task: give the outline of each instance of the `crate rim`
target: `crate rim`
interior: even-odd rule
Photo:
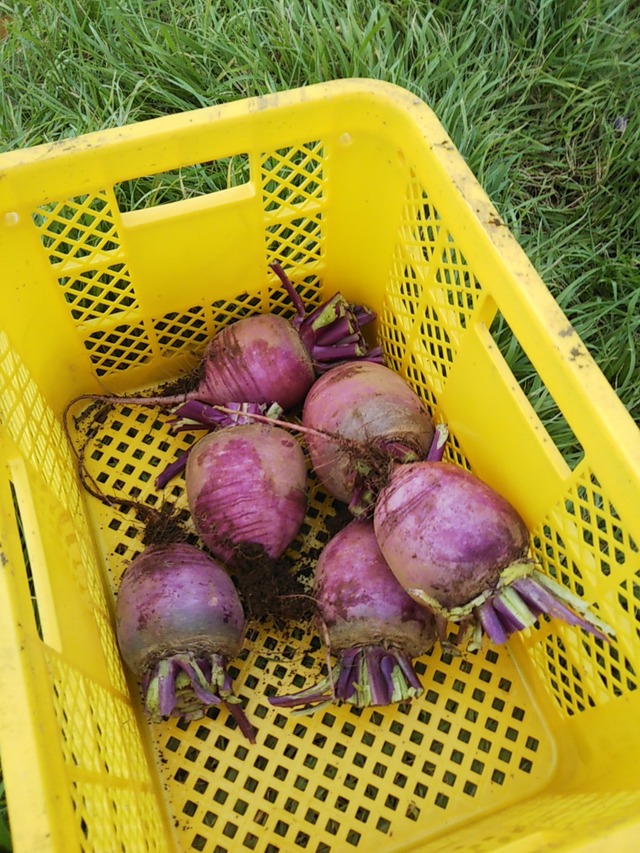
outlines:
[[[150,130],[157,129],[165,134],[182,125],[187,115],[199,126],[226,119],[236,120],[242,114],[315,102],[327,98],[363,95],[383,101],[387,107],[392,100],[395,107],[408,113],[420,129],[428,126],[431,107],[417,96],[396,84],[365,78],[347,78],[220,104],[146,120],[115,128],[111,128],[11,152],[0,154],[0,180],[4,169],[8,172],[38,163],[49,163],[76,154],[81,148],[91,154],[103,147],[138,138],[142,140]],[[626,460],[629,470],[634,472],[636,488],[640,477],[640,432],[595,362],[586,352],[580,354],[580,365],[572,364],[570,347],[575,345],[575,336],[572,343],[565,319],[563,325],[555,329],[554,343],[563,355],[566,366],[577,376],[582,374],[594,397],[592,410],[599,424],[604,428],[613,411],[628,427],[616,433],[617,460]],[[457,190],[476,210],[480,224],[496,248],[506,244],[511,252],[517,247],[523,259],[527,257],[501,221],[493,221],[492,217],[497,215],[486,196],[474,194],[472,198],[466,198],[467,189],[459,180],[455,185]],[[464,162],[448,137],[438,143],[438,154],[443,162],[454,162],[458,170]],[[534,273],[531,284],[545,286],[527,259],[527,265],[519,274],[525,276]],[[484,206],[477,212],[477,204]]]

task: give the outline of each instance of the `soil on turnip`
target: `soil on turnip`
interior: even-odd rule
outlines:
[[[185,529],[181,518],[174,505],[164,501],[159,509],[138,503],[135,506],[136,515],[143,524],[142,543],[146,546],[161,546],[176,543],[187,542],[189,535]]]
[[[148,396],[159,396],[170,397],[177,396],[181,394],[187,395],[193,391],[198,387],[204,376],[205,370],[205,362],[202,358],[196,367],[190,371],[148,392]]]
[[[281,626],[288,621],[301,622],[309,619],[313,612],[313,604],[300,577],[303,562],[286,555],[275,561],[265,553],[262,546],[253,544],[245,544],[236,548],[235,561],[238,567],[233,570],[232,576],[241,598],[248,619],[259,620],[269,618]],[[315,566],[316,556],[307,555],[304,559],[311,569]]]

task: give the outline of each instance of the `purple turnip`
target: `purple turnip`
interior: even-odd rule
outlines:
[[[294,304],[296,314],[292,322],[273,314],[258,314],[238,320],[220,330],[207,345],[198,370],[195,388],[183,393],[152,396],[79,395],[68,405],[64,415],[72,405],[81,400],[99,400],[134,405],[165,406],[180,405],[192,400],[223,406],[230,401],[263,404],[277,403],[285,410],[301,405],[317,375],[337,364],[356,359],[382,361],[381,348],[370,349],[360,330],[377,316],[366,307],[351,304],[339,293],[307,314],[301,298],[280,266],[274,262],[272,266]]]
[[[216,430],[221,428],[251,424],[253,415],[264,415],[269,419],[274,419],[282,416],[282,409],[278,404],[236,403],[228,403],[223,407],[216,408],[200,401],[192,400],[177,408],[171,422],[171,430],[176,433],[187,430]],[[187,460],[192,447],[170,463],[157,477],[155,481],[156,488],[163,488],[173,477],[186,468]]]
[[[495,644],[504,643],[511,634],[529,627],[544,613],[583,628],[604,641],[612,630],[592,613],[588,613],[586,604],[561,585],[539,571],[529,555],[530,535],[524,520],[507,500],[474,475],[452,464],[426,461],[396,467],[379,495],[374,514],[375,533],[382,552],[395,576],[409,595],[435,612],[441,619],[461,623],[458,642],[472,648],[479,647],[483,633]]]
[[[271,704],[282,707],[322,706],[331,701],[345,702],[361,707],[402,702],[422,694],[422,688],[412,665],[412,659],[428,651],[435,641],[435,620],[432,614],[406,594],[387,566],[376,541],[372,522],[356,518],[331,539],[320,554],[315,572],[315,598],[321,626],[328,643],[328,649],[337,656],[338,661],[331,674],[312,687],[288,696],[270,697]]]
[[[141,685],[145,710],[153,722],[172,716],[192,720],[201,718],[209,706],[223,704],[235,719],[240,729],[251,742],[255,742],[254,732],[233,692],[231,679],[227,670],[227,661],[237,656],[242,646],[246,620],[237,592],[229,576],[222,566],[200,550],[188,544],[175,543],[168,545],[147,547],[127,568],[123,575],[116,600],[116,623],[117,637],[122,657]]]
[[[355,516],[371,512],[380,487],[385,483],[391,469],[396,462],[408,463],[425,458],[433,441],[434,429],[431,417],[420,399],[400,376],[380,363],[358,362],[339,366],[320,377],[312,387],[306,398],[303,410],[303,425],[325,435],[307,434],[307,443],[312,465],[319,479],[330,494],[348,505]]]
[[[197,532],[212,554],[237,571],[237,580],[245,604],[252,615],[263,614],[268,606],[265,590],[251,580],[253,570],[263,565],[264,580],[274,573],[274,564],[284,553],[298,533],[304,519],[307,505],[306,490],[307,471],[304,454],[299,443],[285,430],[270,425],[253,424],[231,427],[207,434],[196,443],[189,454],[186,469],[186,491],[192,518]]]

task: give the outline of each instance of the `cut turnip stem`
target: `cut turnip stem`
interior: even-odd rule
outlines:
[[[215,407],[199,401],[192,400],[179,407],[175,412],[172,420],[171,427],[174,432],[205,429],[210,430],[247,424],[252,423],[251,415],[262,414],[269,418],[278,419],[283,414],[282,409],[277,403],[266,404],[229,402],[222,407]],[[193,446],[165,468],[158,476],[155,481],[156,488],[163,489],[173,477],[177,475],[186,468],[189,454]]]
[[[423,689],[408,655],[400,649],[387,648],[383,645],[370,645],[365,647],[346,649],[338,653],[339,661],[328,676],[309,688],[287,696],[268,698],[273,706],[298,709],[298,713],[310,713],[333,703],[345,702],[360,708],[405,702],[422,695]]]
[[[251,423],[251,414],[262,414],[274,418],[280,418],[284,412],[277,403],[267,403],[263,404],[228,402],[221,409],[202,402],[193,400],[181,406],[175,411],[171,426],[174,432],[192,429],[213,428],[241,425]]]
[[[145,709],[151,722],[158,722],[162,719],[174,716],[186,720],[202,719],[205,708],[222,704],[236,721],[240,730],[250,742],[255,743],[254,731],[239,703],[239,699],[233,693],[233,685],[227,670],[226,658],[218,653],[207,657],[197,657],[192,653],[182,653],[161,659],[145,678],[142,686],[145,699]]]
[[[434,462],[440,462],[443,458],[449,433],[448,426],[442,422],[435,425],[434,435],[425,461]]]
[[[459,624],[460,628],[455,645],[472,650],[478,648],[484,634],[494,644],[502,644],[513,634],[531,627],[544,614],[581,628],[603,641],[613,636],[613,630],[588,608],[587,604],[563,586],[541,572],[529,556],[530,536],[523,519],[504,498],[472,474],[456,466],[436,461],[425,461],[396,467],[381,492],[374,511],[374,525],[378,543],[392,571],[407,593],[439,616],[440,639],[445,640],[442,631],[447,621]]]
[[[299,333],[301,341],[309,353],[316,373],[323,373],[339,364],[355,360],[362,360],[383,363],[383,356],[381,348],[370,348],[361,331],[364,326],[372,322],[376,316],[368,307],[351,304],[339,292],[308,314],[301,298],[287,275],[277,261],[269,265],[278,277],[289,296],[296,311],[296,315],[291,322],[293,326]]]
[[[435,618],[406,594],[392,575],[378,547],[371,522],[356,519],[340,531],[324,548],[318,560],[315,577],[315,597],[321,630],[329,651],[337,656],[337,662],[328,675],[312,686],[288,696],[270,697],[269,702],[275,706],[300,709],[297,713],[307,713],[332,702],[345,702],[360,708],[404,702],[421,695],[422,687],[413,667],[411,659],[430,650],[435,638]]]
[[[255,742],[254,731],[233,691],[232,682],[227,669],[227,661],[237,655],[241,649],[245,627],[245,616],[236,590],[225,568],[200,550],[188,544],[175,542],[167,545],[151,545],[135,558],[123,574],[116,601],[116,632],[122,657],[139,681],[146,713],[153,723],[172,716],[190,720],[202,718],[209,707],[224,705],[236,721],[240,730],[251,742]]]
[[[514,563],[501,572],[497,586],[482,603],[470,602],[466,608],[479,622],[490,642],[496,645],[502,644],[513,634],[531,627],[544,615],[563,621],[569,625],[581,628],[605,643],[615,635],[613,629],[591,611],[586,603],[571,593],[568,589],[540,571],[532,561],[525,560],[520,563]],[[442,611],[452,622],[459,619],[459,607],[454,613]],[[477,636],[467,646],[470,651],[479,646]]]

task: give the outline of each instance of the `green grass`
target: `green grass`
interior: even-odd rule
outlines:
[[[10,850],[11,842],[5,796],[5,789],[0,770],[0,853]]]
[[[0,2],[7,32],[2,48],[0,143],[7,150],[201,106],[339,77],[366,76],[390,81],[410,89],[434,107],[437,114],[636,421],[640,421],[639,369],[636,363],[640,318],[636,309],[640,282],[640,262],[636,250],[640,229],[640,121],[633,111],[640,93],[640,20],[633,3],[614,0],[566,0],[562,1],[442,0],[437,3],[403,0],[373,3],[368,0],[303,2],[299,0],[187,0],[32,0],[20,4]],[[616,117],[630,118],[625,132],[615,129]]]
[[[640,261],[637,250],[640,233],[640,49],[640,16],[633,0],[461,0],[374,2],[370,0],[148,0],[0,0],[0,148],[8,150],[183,110],[341,77],[366,76],[394,82],[416,93],[432,107],[636,421],[640,421],[640,369],[636,360],[640,333]],[[574,441],[520,351],[512,347],[509,360],[532,401],[570,457]],[[625,115],[629,124],[622,133],[613,123]]]

